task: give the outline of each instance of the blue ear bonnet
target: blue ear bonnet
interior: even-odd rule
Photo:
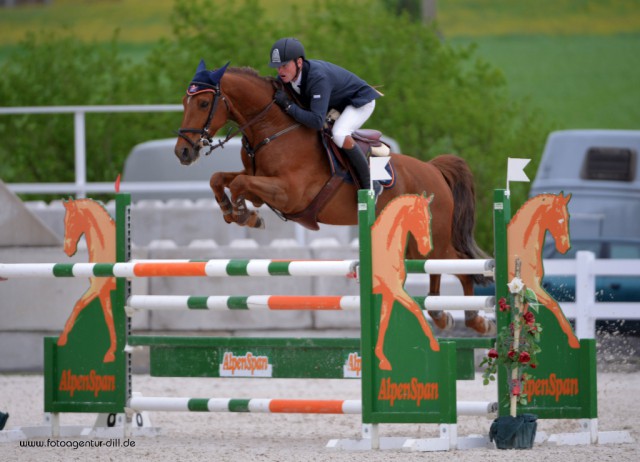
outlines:
[[[214,89],[219,87],[220,81],[226,70],[230,62],[228,62],[221,68],[211,71],[206,70],[205,60],[201,59],[195,74],[187,90],[187,95],[193,95],[200,92],[207,91],[213,91]]]

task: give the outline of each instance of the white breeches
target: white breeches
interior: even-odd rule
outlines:
[[[347,106],[335,122],[332,131],[332,137],[337,146],[342,148],[346,137],[351,135],[354,131],[358,129],[366,122],[373,112],[375,108],[375,100],[372,101],[358,108],[351,106]]]

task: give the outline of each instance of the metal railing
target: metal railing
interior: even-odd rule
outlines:
[[[71,106],[31,107],[0,107],[0,115],[41,114],[73,114],[74,120],[74,159],[75,179],[74,183],[8,183],[7,187],[14,193],[51,194],[73,194],[78,198],[84,198],[89,193],[114,193],[114,184],[109,182],[86,182],[86,139],[85,114],[90,113],[159,112],[178,112],[183,110],[183,105],[175,105],[135,105]],[[209,190],[208,185],[186,182],[122,182],[119,189],[123,192],[157,192],[168,191],[183,192],[204,191]]]

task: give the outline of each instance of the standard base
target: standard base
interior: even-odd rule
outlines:
[[[147,413],[134,414],[132,420],[127,423],[126,414],[98,414],[95,424],[91,427],[83,425],[60,425],[58,414],[45,413],[43,424],[38,426],[18,427],[0,432],[0,443],[36,438],[75,438],[92,439],[99,438],[104,439],[138,437],[154,437],[160,434],[159,428],[151,426]]]

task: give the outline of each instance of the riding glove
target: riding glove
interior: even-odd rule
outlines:
[[[277,90],[274,96],[274,100],[276,104],[282,108],[287,113],[289,109],[292,103],[292,102],[287,95],[283,90]]]

